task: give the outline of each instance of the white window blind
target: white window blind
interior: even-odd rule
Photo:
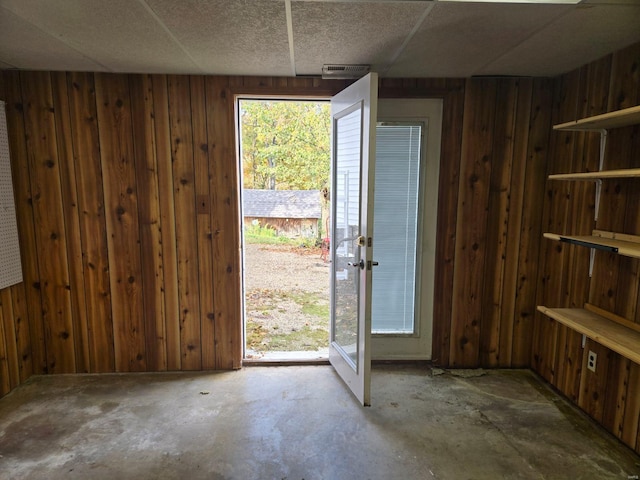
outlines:
[[[377,125],[374,219],[374,234],[373,257],[380,265],[374,268],[372,288],[372,332],[377,333],[397,333],[410,334],[414,332],[418,222],[418,208],[420,177],[421,143],[422,126],[418,124],[408,125],[384,125]]]

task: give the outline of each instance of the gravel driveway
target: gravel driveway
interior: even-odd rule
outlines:
[[[247,357],[259,357],[268,352],[279,351],[317,351],[328,347],[329,313],[329,264],[320,259],[320,249],[312,248],[301,248],[284,245],[245,244],[245,267],[244,274],[247,342]]]

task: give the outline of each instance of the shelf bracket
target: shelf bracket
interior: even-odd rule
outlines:
[[[590,256],[589,271],[589,275],[590,279],[592,277],[595,259],[595,254],[596,250],[595,248],[591,248],[590,251]]]
[[[606,129],[600,129],[600,140],[599,163],[599,171],[602,172],[604,168],[604,162],[608,132]],[[595,204],[594,221],[598,222],[599,209],[602,186],[602,180],[597,178],[595,186]]]

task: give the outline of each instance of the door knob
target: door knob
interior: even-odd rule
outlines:
[[[365,267],[365,263],[364,260],[361,259],[359,263],[352,262],[348,262],[347,264],[348,266],[357,267],[355,268],[359,267],[362,269],[366,268]]]

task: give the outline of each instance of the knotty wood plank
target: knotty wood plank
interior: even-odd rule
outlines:
[[[10,392],[12,387],[11,384],[10,360],[7,350],[6,334],[5,329],[2,309],[0,307],[0,397]]]
[[[21,257],[28,315],[30,336],[32,344],[32,355],[33,373],[40,374],[47,372],[47,357],[42,308],[39,271],[37,256],[33,253],[38,251],[36,244],[33,205],[30,182],[29,165],[27,161],[26,134],[24,128],[24,104],[22,98],[20,73],[16,71],[10,72],[5,70],[3,73],[7,103],[6,107],[15,201],[21,252]]]
[[[12,286],[11,291],[16,332],[18,355],[18,360],[20,379],[20,383],[26,381],[33,373],[33,361],[31,341],[25,287],[24,283]]]
[[[9,383],[9,389],[11,390],[20,384],[20,377],[18,353],[18,349],[16,335],[16,329],[10,288],[5,288],[0,291],[0,321],[3,325],[0,334],[0,342],[4,342],[4,354]],[[1,357],[3,352],[0,352]],[[1,372],[3,367],[0,367]]]
[[[482,284],[486,246],[487,208],[490,181],[496,92],[496,80],[469,79],[466,84],[461,163],[460,172],[458,212],[457,217],[452,316],[452,339],[450,351],[450,365],[461,367],[478,367],[480,341],[480,334],[482,327]]]
[[[556,383],[559,390],[571,400],[577,403],[579,395],[583,353],[581,334],[567,327],[559,325],[557,329],[565,334],[559,334],[558,346],[561,350],[558,356],[558,378]]]
[[[78,207],[80,212],[79,227],[82,246],[82,263],[84,270],[84,287],[89,349],[89,371],[99,373],[115,371],[113,318],[111,308],[111,295],[109,277],[109,257],[106,234],[105,203],[102,176],[95,87],[92,74],[73,72],[67,75],[69,104],[75,160],[75,169]]]
[[[539,302],[544,301],[553,306],[564,306],[568,304],[567,285],[569,274],[569,256],[564,245],[558,243],[545,242],[541,243],[539,272],[540,284],[537,295]],[[556,322],[537,315],[534,325],[534,344],[532,350],[532,368],[550,383],[555,384],[555,369],[557,362],[558,331]],[[547,192],[543,208],[542,226],[548,231],[566,232],[571,191],[568,184],[564,182],[547,182]],[[556,85],[554,96],[553,122],[561,118],[575,118],[575,108],[580,77],[579,71],[575,71],[560,78]],[[572,133],[562,132],[554,132],[550,138],[551,153],[549,157],[555,159],[547,164],[548,173],[571,170],[573,158],[575,137]]]
[[[53,102],[55,110],[56,131],[64,216],[64,229],[66,241],[70,286],[71,308],[77,373],[88,373],[90,368],[88,331],[82,255],[82,247],[80,230],[75,167],[66,74],[61,72],[55,72],[51,74],[52,82]]]
[[[583,353],[583,366],[581,372],[581,386],[578,404],[585,412],[598,422],[602,422],[606,395],[607,383],[607,376],[611,351],[602,345],[588,338]],[[595,373],[586,368],[589,350],[597,354],[597,368]]]
[[[76,363],[74,341],[75,336],[72,315],[66,235],[55,118],[50,74],[41,72],[30,72],[21,76],[23,92],[28,161],[31,178],[31,189],[34,213],[37,250],[28,254],[37,254],[39,267],[39,280],[42,296],[42,307],[47,347],[47,364],[49,373],[72,373],[76,371]]]
[[[235,137],[233,125],[234,100],[229,89],[227,79],[222,77],[207,77],[205,88],[207,103],[207,124],[209,144],[210,171],[212,175],[212,193],[211,197],[213,241],[213,267],[215,322],[215,356],[217,369],[229,369],[240,368],[242,356],[242,325],[241,310],[242,300],[241,293],[239,205],[238,193],[239,183],[235,152]]]
[[[199,204],[196,222],[197,226],[197,237],[199,280],[200,322],[201,328],[202,369],[214,369],[216,364],[214,344],[215,340],[215,316],[213,274],[213,238],[211,226],[212,221],[210,185],[211,181],[211,174],[209,170],[209,149],[206,112],[208,104],[205,94],[205,78],[200,76],[190,77],[194,154],[195,190]]]
[[[493,151],[488,200],[488,223],[486,229],[486,245],[482,314],[482,328],[480,334],[480,366],[493,367],[498,365],[503,353],[500,349],[500,341],[501,331],[511,330],[512,319],[504,320],[502,316],[505,266],[507,244],[517,238],[508,238],[508,226],[510,206],[512,167],[513,163],[515,131],[522,126],[516,124],[516,118],[519,83],[512,79],[500,79],[497,83],[497,91],[495,109],[495,121],[493,127]],[[514,187],[523,191],[523,185],[518,185]],[[528,118],[524,126],[528,127]]]
[[[607,374],[608,382],[608,387],[605,399],[602,423],[604,427],[619,438],[621,438],[623,430],[624,414],[627,396],[630,368],[632,362],[617,353],[613,352],[610,359],[609,366],[609,370]]]
[[[180,323],[177,260],[176,229],[176,221],[173,188],[173,174],[171,154],[171,134],[169,124],[169,104],[167,86],[167,77],[163,75],[152,75],[155,129],[159,204],[160,208],[161,236],[162,245],[165,311],[166,351],[168,370],[181,370],[180,335]]]
[[[638,87],[638,63],[640,60],[640,43],[636,43],[616,52],[612,56],[611,75],[608,102],[608,110],[613,111],[633,107],[637,108],[640,112],[640,90]]]
[[[201,334],[199,292],[199,276],[197,238],[193,134],[192,125],[189,77],[177,76],[168,76],[169,108],[172,154],[177,244],[179,302],[180,308],[181,360],[181,370],[199,370],[202,365]]]
[[[142,280],[142,299],[144,315],[146,362],[146,368],[151,371],[163,371],[167,369],[165,330],[162,243],[156,155],[152,82],[149,75],[129,75],[129,84],[131,92],[133,130],[137,196],[138,200],[138,217],[140,232]]]
[[[527,158],[527,152],[530,123],[533,81],[528,79],[518,81],[515,120],[513,135],[513,154],[512,167],[508,189],[508,206],[506,216],[506,232],[508,236],[504,251],[504,268],[499,321],[500,325],[498,366],[511,366],[513,359],[513,339],[516,320],[515,313],[516,294],[518,282],[518,263],[523,211]]]
[[[441,145],[440,174],[438,190],[439,194],[436,235],[436,261],[434,277],[434,316],[432,350],[432,360],[436,365],[449,366],[450,356],[452,294],[453,286],[455,252],[456,220],[462,136],[462,123],[464,108],[464,81],[450,82],[449,92],[443,99],[443,133]]]
[[[516,219],[515,223],[520,222],[519,231],[512,234],[519,236],[517,259],[516,286],[513,315],[510,308],[505,311],[513,320],[511,367],[526,367],[531,365],[532,341],[534,334],[534,320],[536,313],[536,294],[539,284],[538,277],[541,231],[544,203],[540,198],[545,198],[545,183],[550,145],[550,131],[553,94],[553,82],[547,79],[535,79],[531,88],[531,105],[527,106],[529,111],[528,141],[526,147],[526,160],[524,160],[524,179],[522,183],[522,204],[521,213],[516,209],[514,213]],[[514,254],[508,252],[507,264]]]
[[[626,401],[624,407],[624,419],[622,425],[622,433],[619,438],[625,443],[633,449],[637,444],[637,439],[640,434],[639,424],[640,414],[640,365],[636,362],[630,363],[628,385],[626,395]]]
[[[95,81],[105,208],[109,262],[110,284],[114,333],[115,370],[119,372],[144,371],[146,367],[145,325],[143,319],[143,293],[136,185],[130,97],[127,77],[123,75],[112,75],[99,73],[95,75]]]

